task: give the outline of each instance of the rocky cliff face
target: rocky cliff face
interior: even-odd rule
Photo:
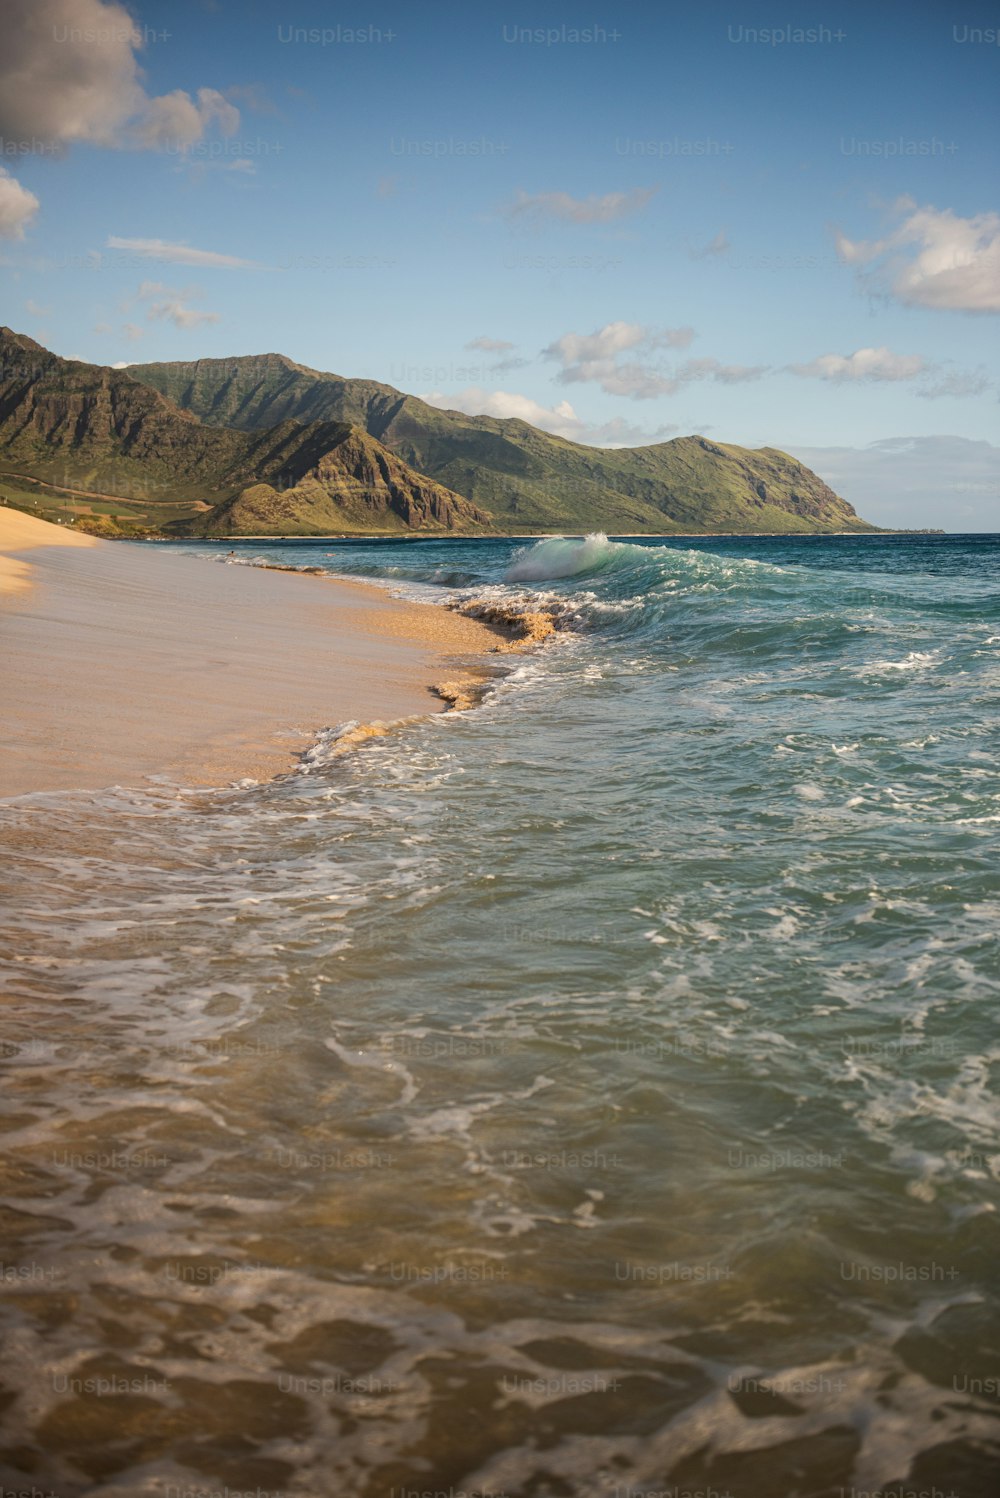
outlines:
[[[312,435],[295,452],[283,454],[269,469],[270,482],[254,484],[200,516],[171,528],[181,534],[195,535],[330,534],[410,530],[470,532],[491,530],[491,517],[456,494],[414,472],[360,428],[345,426],[333,431],[328,423],[303,430]]]
[[[451,529],[470,524],[489,529],[491,521],[487,514],[443,486],[423,477],[391,453],[360,427],[350,427],[343,440],[325,454],[307,476],[346,509],[363,515],[388,510],[399,516],[406,526],[423,528],[430,526]]]

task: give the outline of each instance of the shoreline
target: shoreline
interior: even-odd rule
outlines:
[[[843,539],[847,538],[874,539],[892,536],[921,536],[942,537],[969,534],[993,534],[992,532],[958,533],[924,529],[910,530],[871,529],[836,531],[709,532],[618,532],[554,531],[526,533],[500,531],[484,533],[480,532],[406,533],[384,532],[314,534],[245,535],[212,537],[157,536],[135,538],[149,545],[216,545],[221,548],[250,543],[291,544],[380,542],[386,544],[428,544],[446,542],[493,542],[511,540],[585,539],[588,534],[605,534],[611,540],[731,539],[736,540],[768,539],[803,540]]]
[[[511,632],[437,605],[402,601],[375,584],[245,567],[198,568],[197,558],[96,539],[12,510],[0,510],[0,633],[3,637],[2,692],[5,708],[0,737],[0,797],[147,784],[154,776],[189,787],[220,786],[247,779],[262,781],[293,771],[324,733],[334,737],[350,725],[352,741],[382,733],[393,723],[470,705],[482,694],[492,653],[510,648]]]

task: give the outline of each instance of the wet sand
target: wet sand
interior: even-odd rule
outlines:
[[[246,777],[264,779],[290,769],[320,730],[349,720],[385,722],[445,708],[433,691],[435,682],[471,676],[500,637],[484,624],[439,607],[401,603],[374,586],[217,563],[136,543],[98,541],[12,510],[0,509],[0,797],[42,791],[144,784],[151,775],[189,785],[221,785]]]

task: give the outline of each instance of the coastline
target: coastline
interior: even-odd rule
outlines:
[[[47,791],[141,785],[153,776],[195,787],[268,779],[290,770],[324,731],[347,722],[378,734],[390,723],[474,700],[474,685],[487,674],[485,657],[510,640],[508,633],[440,606],[401,602],[376,585],[258,568],[205,566],[198,559],[130,543],[101,541],[12,510],[0,510],[0,629],[4,642],[0,683],[5,709],[0,738],[0,798]],[[455,698],[456,683],[470,690],[469,698]]]
[[[133,538],[143,544],[167,547],[189,545],[194,542],[232,548],[243,545],[376,544],[404,544],[414,546],[435,544],[516,541],[530,542],[560,539],[583,539],[590,534],[605,534],[609,540],[628,541],[740,540],[820,541],[834,539],[878,540],[895,537],[906,538],[926,537],[936,539],[972,534],[989,535],[993,532],[946,531],[938,528],[880,528],[871,526],[864,529],[809,531],[709,531],[636,532],[575,530],[527,532],[498,531],[486,532],[418,532],[402,533],[378,531],[321,534],[317,533],[248,534],[214,537],[182,537],[170,535],[144,535]]]

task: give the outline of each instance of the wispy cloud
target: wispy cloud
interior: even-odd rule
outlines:
[[[904,304],[947,310],[974,312],[1000,312],[1000,214],[991,212],[963,218],[949,209],[938,210],[930,206],[918,207],[912,198],[900,198],[892,207],[901,220],[887,235],[873,241],[852,241],[839,230],[834,230],[837,253],[842,263],[858,267],[863,286],[891,295]]]
[[[702,246],[689,248],[689,253],[691,259],[703,259],[728,253],[731,248],[731,244],[725,231],[721,230],[711,241]]]
[[[464,347],[468,350],[492,353],[501,353],[509,351],[516,347],[513,343],[488,337],[483,334],[467,342]]]
[[[678,385],[682,385],[701,380],[710,380],[725,384],[732,384],[756,381],[769,372],[769,367],[764,365],[746,366],[747,365],[724,364],[713,358],[709,357],[687,361],[676,370],[674,377]]]
[[[167,320],[173,323],[175,327],[185,330],[208,324],[217,323],[220,319],[219,314],[201,311],[187,306],[177,298],[155,303],[150,307],[147,315],[150,320]]]
[[[942,370],[932,382],[916,392],[921,398],[930,399],[950,398],[963,399],[973,398],[985,394],[993,389],[993,382],[983,367],[973,370]]]
[[[106,248],[129,252],[147,260],[218,269],[266,269],[262,264],[230,255],[198,249],[185,244],[168,242],[158,239],[130,238],[111,236],[106,241]]]
[[[263,85],[256,83],[232,85],[224,90],[226,98],[259,115],[270,116],[279,115],[279,110]]]
[[[531,361],[514,353],[516,345],[508,341],[481,335],[464,344],[465,350],[489,354],[496,354],[505,356],[495,359],[489,368],[497,373],[508,372],[526,367]]]
[[[175,170],[186,175],[187,179],[198,182],[215,172],[235,173],[239,176],[257,176],[256,162],[249,157],[238,157],[234,159],[213,159],[184,153],[179,159]]]
[[[164,320],[172,322],[179,329],[185,330],[219,322],[219,314],[206,312],[190,306],[189,302],[204,295],[198,287],[173,288],[160,282],[144,281],[138,289],[137,299],[151,302],[147,312],[147,319],[151,321]]]
[[[611,223],[641,212],[658,190],[657,186],[622,192],[616,192],[579,199],[562,190],[531,194],[520,191],[513,202],[505,209],[505,216],[512,221],[553,220],[576,224]]]

